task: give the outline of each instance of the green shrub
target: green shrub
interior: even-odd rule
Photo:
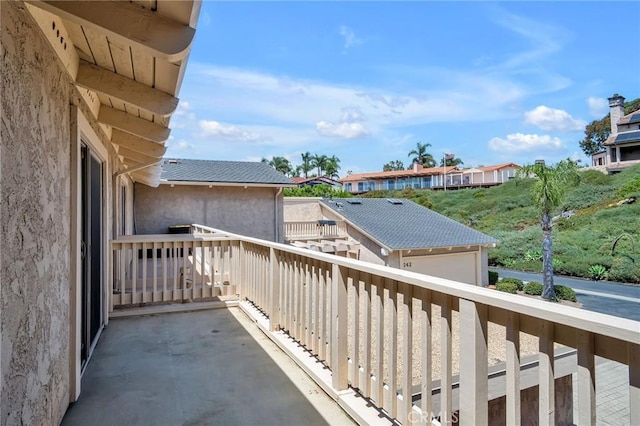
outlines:
[[[586,170],[581,173],[580,178],[581,182],[585,184],[592,185],[610,185],[612,181],[611,176],[596,170]]]
[[[575,210],[584,209],[604,202],[612,198],[612,194],[616,192],[616,187],[612,185],[596,185],[584,184],[577,187],[567,194],[566,198],[562,206],[562,210]]]
[[[516,294],[518,290],[518,287],[516,283],[504,280],[499,282],[496,285],[496,290],[509,293]]]
[[[489,271],[489,284],[491,285],[495,285],[498,281],[499,277],[499,273],[494,271]]]
[[[501,280],[500,283],[511,283],[516,285],[518,291],[522,291],[524,287],[523,281],[519,279],[510,277],[506,277]]]
[[[596,280],[602,280],[607,278],[607,270],[605,266],[597,264],[598,265],[591,265],[588,270],[588,273],[591,279]]]
[[[538,249],[533,249],[535,250],[528,250],[525,254],[525,261],[529,262],[538,261],[542,260],[543,257],[542,250]]]
[[[618,189],[617,193],[620,198],[626,198],[637,193],[640,193],[640,177],[638,177],[633,180],[629,181]]]
[[[570,287],[562,285],[555,285],[554,288],[556,294],[556,298],[559,300],[566,300],[574,302],[578,301],[577,300],[575,291]]]
[[[611,268],[608,273],[608,277],[610,280],[623,282],[634,283],[640,283],[640,266],[628,259],[616,259],[612,264]]]
[[[538,296],[542,295],[543,289],[543,284],[539,282],[533,281],[528,283],[527,283],[524,288],[524,293],[528,294],[529,295],[534,295]]]

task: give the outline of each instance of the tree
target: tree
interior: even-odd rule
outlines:
[[[543,234],[542,246],[543,258],[543,289],[542,298],[548,300],[555,300],[555,291],[553,281],[552,244],[552,211],[560,206],[568,189],[578,179],[577,162],[568,159],[559,162],[554,166],[548,166],[542,161],[524,167],[518,171],[519,178],[529,178],[534,177],[536,180],[532,188],[532,194],[533,200],[541,215],[541,226]]]
[[[305,176],[303,177],[308,178],[308,174],[314,167],[312,163],[313,156],[312,156],[310,152],[306,152],[301,154],[302,159],[302,163],[299,167],[301,172]]]
[[[326,155],[321,155],[315,154],[311,159],[311,163],[313,167],[317,168],[317,176],[319,177],[323,176],[323,171],[325,170],[328,158]]]
[[[411,161],[412,164],[417,163],[422,165],[426,167],[433,167],[437,164],[432,155],[427,152],[427,148],[432,145],[428,143],[422,143],[418,142],[415,149],[411,150],[408,154],[408,157],[414,156]]]
[[[398,160],[394,160],[387,163],[383,165],[383,171],[391,171],[404,170],[404,165],[402,161]]]
[[[579,146],[588,157],[604,150],[603,144],[611,133],[610,114],[608,114],[601,119],[592,121],[585,127],[585,137],[579,142]],[[625,102],[625,116],[640,109],[640,97],[632,101]]]
[[[449,167],[461,165],[465,164],[464,163],[460,158],[456,157],[449,158],[445,157],[446,161],[446,166]],[[444,167],[443,160],[440,160],[440,164],[441,168],[443,165]]]
[[[325,165],[325,175],[331,178],[339,178],[339,176],[338,172],[340,168],[339,163],[340,165],[340,159],[334,155],[328,158],[327,159]]]
[[[262,162],[268,164],[275,169],[283,174],[287,175],[291,174],[293,170],[291,164],[287,158],[283,157],[273,156],[271,160],[267,160],[266,158],[262,158]]]

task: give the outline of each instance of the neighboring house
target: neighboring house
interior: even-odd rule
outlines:
[[[0,280],[3,284],[0,299],[1,360],[0,424],[58,425],[70,403],[78,399],[81,389],[81,377],[108,317],[109,302],[110,240],[133,231],[133,183],[157,186],[160,180],[160,163],[169,134],[168,123],[178,104],[177,94],[185,71],[201,3],[192,1],[164,2],[113,1],[109,2],[45,2],[1,1],[0,5],[2,77],[0,81],[0,220]]]
[[[346,235],[342,236],[360,243],[359,260],[385,265],[471,284],[484,286],[488,284],[488,263],[487,248],[498,244],[497,240],[406,199],[355,198],[351,199],[318,199],[312,198],[298,199],[293,198],[285,198],[285,224],[289,222],[307,222],[329,220],[346,223]]]
[[[593,166],[600,165],[604,161],[608,173],[613,173],[634,165],[640,164],[640,111],[636,111],[626,115],[624,113],[624,104],[625,98],[615,93],[609,100],[610,110],[611,132],[604,144],[606,151],[594,155],[592,160]]]
[[[355,174],[347,176],[341,180],[345,191],[355,194],[360,194],[375,190],[401,190],[407,187],[418,189],[454,189],[474,187],[485,187],[494,186],[505,182],[514,177],[520,166],[513,163],[505,163],[497,165],[463,169],[456,167],[441,167],[425,168],[419,164],[414,164],[412,168],[404,170]]]
[[[137,234],[155,234],[166,233],[169,226],[195,223],[220,229],[239,234],[272,241],[283,241],[283,188],[296,186],[291,180],[267,164],[260,162],[220,161],[180,159],[165,159],[162,164],[162,172],[159,186],[154,188],[141,184],[136,184],[135,195],[135,221]]]
[[[323,185],[327,185],[331,186],[334,190],[341,190],[342,186],[341,182],[330,178],[325,176],[319,177],[311,177],[307,178],[301,177],[292,177],[291,180],[296,183],[299,187],[310,186]]]

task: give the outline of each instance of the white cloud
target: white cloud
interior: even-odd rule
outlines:
[[[344,46],[343,46],[345,50],[353,46],[356,46],[362,44],[362,40],[358,39],[355,35],[354,31],[350,28],[342,24],[339,29],[339,34],[343,37],[344,41]]]
[[[320,121],[316,123],[316,130],[320,135],[328,137],[346,139],[353,139],[369,135],[370,131],[360,123],[352,123],[346,122],[334,124],[335,123],[324,121]]]
[[[589,111],[592,116],[597,118],[601,118],[607,114],[609,107],[608,100],[604,98],[590,97],[586,100],[589,107]]]
[[[219,122],[211,120],[212,121],[200,120],[199,126],[204,136],[210,136],[217,137],[228,140],[243,141],[245,142],[262,140],[262,138],[259,134],[245,130],[233,125],[225,125]]]
[[[543,105],[540,105],[534,109],[525,113],[525,119],[526,123],[532,124],[545,131],[556,131],[567,132],[580,130],[584,129],[586,122],[574,118],[567,112],[563,110],[551,108]]]
[[[341,122],[352,123],[366,121],[366,116],[361,112],[359,108],[355,107],[345,107],[341,109]]]
[[[516,133],[507,135],[506,138],[493,137],[488,143],[490,150],[497,151],[512,153],[527,152],[539,152],[545,150],[560,150],[564,148],[562,142],[559,138],[546,135],[528,134]]]

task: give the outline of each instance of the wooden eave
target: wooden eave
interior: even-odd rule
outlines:
[[[201,3],[195,0],[91,1],[47,1],[35,0],[26,2],[28,11],[40,28],[103,130],[105,138],[110,140],[119,156],[123,168],[131,170],[130,176],[136,181],[156,187],[160,181],[161,161],[170,132],[169,121],[178,104],[177,95],[181,85],[194,36]]]

